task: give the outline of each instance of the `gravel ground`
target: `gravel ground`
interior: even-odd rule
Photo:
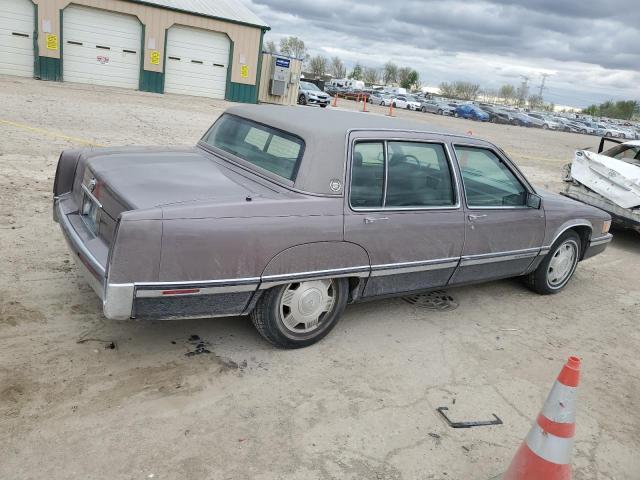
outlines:
[[[228,104],[220,101],[0,77],[0,478],[167,479],[190,478],[233,479],[437,479],[484,480],[503,472],[539,410],[565,358],[572,353],[583,357],[583,380],[579,390],[574,479],[637,479],[640,471],[640,376],[640,330],[640,236],[619,231],[606,253],[582,263],[563,294],[542,298],[512,280],[450,290],[460,307],[452,311],[433,312],[396,299],[351,305],[337,328],[320,344],[298,351],[274,350],[257,335],[248,318],[164,322],[106,321],[98,299],[80,278],[51,214],[51,191],[57,157],[62,149],[91,143],[103,145],[134,144],[192,144]],[[450,130],[484,137],[505,148],[535,184],[558,191],[561,166],[572,158],[573,149],[597,144],[595,137],[485,124],[415,112],[395,111]],[[460,430],[448,429],[434,409],[446,405],[455,419],[485,419],[496,413],[505,423],[500,426]],[[202,341],[211,353],[187,356]],[[359,108],[354,102],[340,100],[339,108]]]

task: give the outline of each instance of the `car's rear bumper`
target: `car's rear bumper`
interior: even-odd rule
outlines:
[[[59,223],[65,239],[76,263],[84,278],[103,302],[103,312],[106,318],[119,320],[131,318],[133,305],[134,291],[134,284],[109,284],[107,277],[107,263],[109,247],[102,239],[94,235],[87,227],[79,214],[77,206],[71,196],[67,194],[54,199],[54,219]]]

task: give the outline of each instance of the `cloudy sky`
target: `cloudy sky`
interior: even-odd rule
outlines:
[[[496,88],[505,83],[520,84],[522,75],[530,76],[531,91],[537,91],[543,73],[548,73],[544,95],[546,101],[564,105],[581,106],[610,99],[640,99],[640,0],[461,0],[242,0],[258,15],[272,27],[264,39],[278,42],[281,37],[293,35],[303,39],[311,54],[338,55],[350,67],[357,61],[364,65],[380,67],[388,60],[418,69],[423,85],[436,86],[443,81],[466,80],[476,82],[487,88]]]

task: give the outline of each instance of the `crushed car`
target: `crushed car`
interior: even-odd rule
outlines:
[[[577,150],[572,163],[565,166],[563,180],[567,182],[563,195],[599,208],[609,213],[612,217],[614,224],[620,227],[633,229],[640,232],[640,141],[631,141],[625,142],[608,138],[603,138],[600,143],[598,153],[587,150]],[[607,141],[617,144],[604,151],[604,146]]]

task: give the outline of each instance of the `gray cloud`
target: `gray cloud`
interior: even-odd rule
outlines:
[[[349,64],[359,61],[367,65],[380,66],[388,60],[417,68],[426,84],[432,85],[456,79],[474,80],[488,87],[496,87],[506,81],[517,82],[521,74],[532,77],[533,88],[541,72],[551,73],[546,94],[548,100],[561,103],[581,105],[610,98],[640,98],[640,11],[636,0],[610,0],[606,3],[589,0],[410,0],[394,3],[387,0],[324,0],[244,0],[251,9],[272,26],[267,38],[278,40],[281,36],[295,35],[303,39],[312,52],[340,56]]]

